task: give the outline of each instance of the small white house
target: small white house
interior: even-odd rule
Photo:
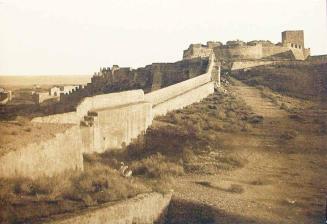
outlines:
[[[66,86],[56,86],[52,87],[49,91],[50,96],[55,96],[59,97],[61,93],[68,94],[74,90],[76,90],[80,87],[77,85],[68,85]]]

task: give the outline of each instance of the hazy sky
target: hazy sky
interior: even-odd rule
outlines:
[[[184,49],[188,47],[190,43],[204,43],[208,40],[216,40],[224,42],[234,39],[241,39],[247,41],[255,39],[268,39],[278,43],[281,39],[281,31],[296,29],[305,29],[305,41],[306,47],[310,47],[313,54],[327,54],[326,0],[0,0],[0,75],[15,74],[21,75],[30,74],[90,74],[102,67],[117,64],[121,66],[139,67],[154,62],[170,62],[180,60]]]

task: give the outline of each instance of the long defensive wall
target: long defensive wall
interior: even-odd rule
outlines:
[[[134,90],[93,96],[84,98],[73,112],[66,113],[34,118],[31,122],[66,124],[73,124],[73,127],[67,130],[66,133],[58,135],[44,143],[29,145],[21,149],[0,157],[0,177],[14,177],[21,176],[35,178],[42,176],[51,176],[71,169],[83,170],[82,154],[96,152],[100,153],[110,149],[118,149],[128,144],[139,135],[145,132],[148,127],[152,124],[154,117],[165,114],[170,111],[182,108],[193,103],[198,102],[214,92],[214,81],[219,78],[212,76],[215,63],[215,58],[213,54],[210,57],[206,73],[187,80],[146,94],[141,90]]]

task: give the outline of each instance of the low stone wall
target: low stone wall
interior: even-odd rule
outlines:
[[[180,95],[174,97],[166,101],[156,105],[153,109],[153,116],[160,116],[165,115],[170,111],[178,109],[180,109],[196,102],[199,102],[204,98],[213,93],[214,93],[214,85],[213,81],[203,85],[199,87],[186,92]]]
[[[78,214],[71,215],[60,217],[57,219],[45,223],[58,224],[76,224],[74,223],[83,224],[102,224],[106,223],[111,224],[140,224],[163,223],[165,222],[165,218],[171,198],[172,194],[168,194],[164,195],[157,193],[150,193],[137,196],[137,197],[113,204],[109,204],[96,208],[84,210],[84,211]]]
[[[36,178],[42,176],[52,176],[68,170],[83,170],[82,144],[81,140],[79,127],[74,126],[62,133],[56,134],[53,138],[38,144],[30,144],[18,150],[9,152],[0,158],[0,177],[10,178],[15,177],[23,177]]]

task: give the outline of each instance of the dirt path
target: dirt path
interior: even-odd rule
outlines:
[[[254,113],[268,118],[272,118],[283,117],[287,116],[287,113],[274,105],[269,99],[265,98],[262,97],[260,91],[254,87],[248,86],[237,80],[233,79],[234,84],[232,88],[237,96],[241,97],[246,103],[249,107],[250,106]]]
[[[175,201],[174,210],[181,216],[193,217],[195,223],[307,223],[322,223],[324,219],[325,200],[327,181],[327,163],[326,156],[313,153],[290,153],[289,148],[296,147],[296,144],[280,143],[280,134],[295,124],[288,119],[288,113],[282,110],[267,99],[262,97],[259,91],[236,80],[231,88],[236,96],[242,97],[255,113],[264,117],[264,123],[251,133],[230,134],[228,142],[231,149],[235,149],[237,155],[248,161],[243,168],[232,171],[224,171],[215,175],[190,175],[178,180],[175,190]],[[209,218],[202,222],[200,216]],[[181,223],[184,221],[177,221],[174,223]]]

